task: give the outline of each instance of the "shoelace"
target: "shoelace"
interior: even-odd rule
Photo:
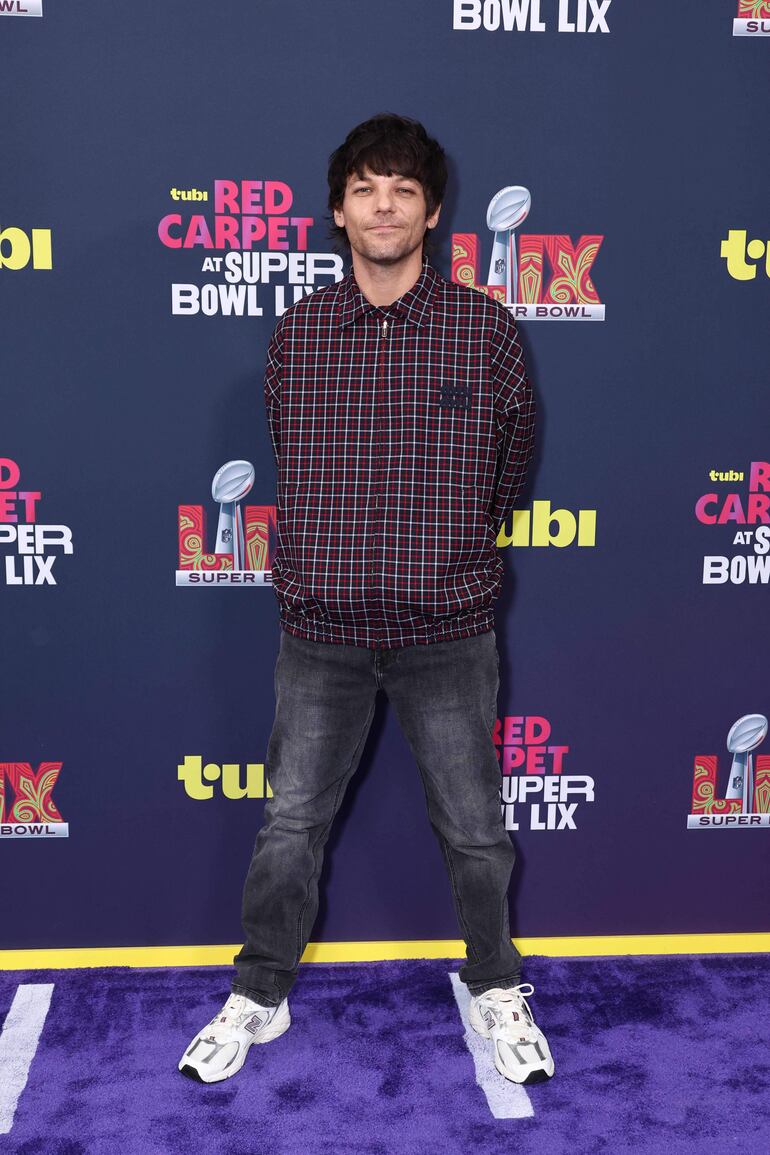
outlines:
[[[508,1028],[525,1032],[531,1031],[534,1027],[534,1017],[524,997],[534,995],[534,987],[528,983],[524,983],[512,988],[507,988],[497,991],[493,994],[484,993],[479,998],[479,1006],[486,1007],[494,1013],[502,1008],[502,1025]],[[526,1017],[522,1023],[517,1012],[523,1008]],[[506,1006],[512,1013],[510,1017],[504,1014]]]
[[[243,1013],[245,1000],[243,996],[234,994],[229,997],[224,1007],[217,1017],[215,1021],[221,1023],[228,1023],[237,1020]]]
[[[209,1037],[213,1037],[215,1031],[222,1028],[226,1028],[231,1025],[237,1025],[240,1019],[244,1018],[247,1013],[245,1009],[245,996],[233,994],[228,999],[224,1007],[211,1022],[209,1026],[210,1033]]]

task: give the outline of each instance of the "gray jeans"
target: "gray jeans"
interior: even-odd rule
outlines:
[[[318,881],[322,868],[324,847],[348,783],[357,768],[372,720],[378,688],[384,690],[412,751],[423,782],[429,818],[444,857],[468,960],[458,973],[474,995],[495,986],[514,986],[520,981],[521,957],[510,938],[507,894],[515,853],[503,823],[499,794],[501,776],[493,739],[499,684],[499,661],[494,630],[463,639],[384,650],[298,638],[282,629],[275,674],[276,714],[266,754],[266,773],[274,795],[265,805],[264,823],[257,837],[243,892],[244,945],[234,960],[237,972],[231,989],[264,1004],[275,1005],[288,996],[318,912]]]

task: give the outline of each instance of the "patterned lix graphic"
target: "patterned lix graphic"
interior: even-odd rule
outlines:
[[[762,714],[751,714],[740,717],[731,728],[727,736],[727,749],[732,756],[729,780],[724,798],[718,798],[717,787],[719,760],[716,755],[700,755],[695,757],[693,784],[692,811],[687,820],[687,829],[770,827],[770,755],[753,756],[753,751],[765,740],[768,728],[768,719]]]
[[[585,320],[604,321],[605,305],[601,302],[593,281],[592,270],[604,237],[591,234],[580,236],[575,242],[567,235],[524,234],[518,238],[518,261],[514,253],[514,228],[505,228],[508,235],[507,256],[499,258],[516,270],[508,289],[505,282],[480,284],[480,243],[476,233],[457,233],[452,236],[452,280],[479,290],[504,303],[512,312],[515,319],[548,320]]]
[[[248,461],[231,461],[222,466],[215,475],[212,484],[212,498],[220,504],[214,551],[206,551],[206,517],[202,505],[179,505],[178,517],[179,568],[176,572],[176,586],[212,585],[217,586],[263,586],[271,584],[270,566],[271,544],[275,535],[275,506],[240,506],[253,484],[254,468]]]
[[[770,35],[770,0],[737,0],[737,16],[733,22],[733,36],[743,36]]]
[[[51,795],[62,767],[62,762],[40,762],[37,772],[26,762],[0,763],[0,838],[25,838],[68,837],[69,829]]]

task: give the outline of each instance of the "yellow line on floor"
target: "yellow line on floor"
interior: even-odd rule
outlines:
[[[516,939],[516,945],[523,955],[540,955],[566,957],[770,952],[770,933],[715,933],[531,938]],[[0,970],[81,968],[127,966],[132,967],[161,967],[229,965],[241,944],[219,945],[41,949],[0,951]],[[459,959],[465,957],[465,944],[461,940],[377,941],[310,943],[301,960],[307,963],[349,962],[440,958]]]

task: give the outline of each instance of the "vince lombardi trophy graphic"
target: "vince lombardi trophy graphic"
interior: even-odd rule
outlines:
[[[726,799],[740,798],[742,802],[742,813],[749,814],[754,812],[754,771],[752,751],[761,744],[768,732],[768,719],[759,713],[740,717],[731,728],[727,738],[727,750],[733,754],[729,786],[725,795]]]
[[[486,218],[488,228],[495,233],[487,283],[491,286],[505,285],[505,304],[514,304],[517,298],[518,268],[514,230],[527,216],[531,206],[531,193],[522,186],[507,186],[498,192],[489,203]]]
[[[240,506],[240,502],[252,488],[255,476],[254,466],[247,461],[236,460],[227,463],[218,470],[213,479],[212,486],[212,497],[220,506],[215,549],[216,554],[232,554],[232,567],[235,572],[244,569],[244,539]]]

